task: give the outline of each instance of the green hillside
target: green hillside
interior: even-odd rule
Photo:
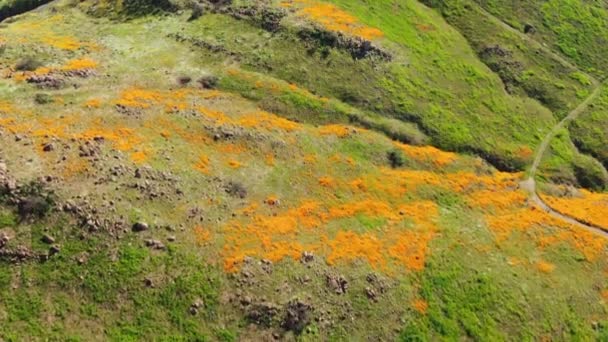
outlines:
[[[0,8],[22,8],[0,23],[0,341],[45,340],[103,341],[380,340],[600,340],[608,338],[608,194],[607,105],[601,54],[603,7],[596,2],[522,2],[520,11],[500,1],[288,0],[245,1],[57,0],[36,9],[20,1],[0,3]]]

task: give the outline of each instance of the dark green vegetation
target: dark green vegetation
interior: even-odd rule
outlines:
[[[11,17],[34,9],[51,1],[49,0],[2,0],[0,3],[0,21],[4,20]]]
[[[604,87],[599,99],[593,103],[590,107],[580,118],[570,125],[570,129],[574,142],[580,150],[593,156],[603,163],[605,167],[608,167],[608,152],[606,148],[606,143],[608,140],[608,89]]]

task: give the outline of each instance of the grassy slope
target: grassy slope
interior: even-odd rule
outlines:
[[[532,24],[536,29],[535,38],[545,42],[571,59],[582,68],[599,76],[605,75],[608,68],[602,47],[608,40],[608,33],[605,26],[608,21],[608,13],[601,2],[589,1],[523,1],[481,0],[476,2],[514,27],[523,30],[526,24]]]
[[[418,122],[423,131],[430,136],[434,144],[448,150],[477,151],[492,157],[505,168],[522,169],[528,160],[520,155],[521,149],[534,148],[542,134],[554,121],[549,112],[532,100],[506,95],[499,79],[478,60],[457,32],[442,21],[434,12],[415,2],[407,2],[394,7],[390,1],[379,1],[371,9],[361,1],[339,3],[359,17],[367,24],[385,32],[387,48],[395,51],[395,63],[375,65],[365,61],[353,62],[347,54],[337,52],[324,59],[317,54],[308,57],[306,49],[287,32],[268,37],[252,35],[251,28],[224,17],[204,18],[194,23],[192,36],[218,41],[230,51],[242,51],[241,62],[246,68],[270,74],[308,89],[322,96],[338,98],[350,104],[387,115]],[[241,35],[244,29],[248,32],[239,42],[223,38],[224,31],[218,31],[220,27],[230,27],[236,35]],[[429,31],[419,27],[433,27]]]
[[[551,110],[557,118],[562,118],[588,96],[594,84],[588,76],[544,50],[535,40],[539,39],[543,45],[542,38],[535,33],[529,33],[527,40],[501,26],[499,22],[481,9],[478,4],[472,1],[450,1],[446,2],[426,1],[429,5],[437,8],[452,25],[459,29],[476,50],[481,59],[500,75],[508,89],[515,93],[522,93],[537,99]],[[581,185],[602,191],[606,186],[606,177],[601,165],[591,157],[578,153],[568,139],[572,138],[578,146],[582,140],[589,142],[596,139],[597,135],[592,130],[580,128],[589,126],[588,120],[584,114],[577,122],[582,122],[570,136],[567,131],[558,136],[558,140],[552,146],[551,152],[541,165],[541,175],[553,181]],[[495,11],[489,10],[499,16],[498,20],[506,20],[504,16],[510,6],[505,3],[491,3],[483,2],[484,8],[492,7]],[[602,149],[596,144],[591,148],[582,148],[583,152],[596,158]],[[525,24],[519,24],[514,27],[523,32]],[[499,53],[486,50],[497,47],[501,49]],[[496,10],[500,7],[505,11],[497,14]],[[520,19],[522,23],[536,23]],[[506,21],[512,25],[513,21]],[[532,6],[529,2],[526,6]]]
[[[575,142],[581,150],[594,156],[608,167],[608,151],[606,151],[606,142],[608,138],[608,97],[606,87],[604,86],[602,96],[575,122],[571,124],[570,129]]]
[[[606,24],[608,20],[608,11],[601,3],[590,1],[549,1],[542,3],[531,1],[519,1],[515,3],[511,1],[482,0],[477,2],[489,11],[516,28],[522,30],[525,24],[533,24],[537,31],[532,37],[551,46],[585,70],[601,78],[605,77],[608,68],[602,47],[608,40],[608,31]],[[583,115],[571,127],[571,133],[576,144],[585,152],[597,158],[605,165],[604,147],[605,135],[602,128],[608,126],[608,119],[602,106],[603,100],[599,100],[595,108],[590,109],[588,114]]]
[[[189,25],[185,16],[153,17],[122,23],[90,18],[73,8],[59,8],[59,15],[30,14],[0,32],[10,42],[3,58],[3,70],[35,49],[48,66],[60,66],[74,58],[87,57],[98,61],[97,75],[86,79],[71,79],[78,87],[48,92],[56,101],[40,106],[32,98],[40,89],[8,78],[0,90],[3,119],[11,118],[17,122],[1,121],[26,137],[26,144],[16,142],[12,133],[2,135],[3,158],[15,176],[25,180],[51,174],[61,179],[53,185],[63,199],[82,195],[102,209],[109,199],[118,203],[117,212],[103,211],[108,217],[125,216],[128,225],[139,218],[152,223],[152,231],[143,234],[119,233],[120,241],[103,233],[85,233],[71,218],[57,212],[37,224],[18,223],[11,212],[3,208],[1,228],[15,234],[10,246],[24,245],[41,252],[49,247],[39,242],[42,233],[51,233],[61,245],[61,253],[46,263],[31,262],[15,265],[0,261],[0,337],[9,340],[52,338],[80,340],[203,339],[231,340],[268,338],[269,331],[281,332],[278,316],[269,329],[251,326],[237,300],[229,300],[240,293],[282,305],[296,297],[313,303],[315,317],[326,317],[334,324],[313,321],[300,340],[385,338],[431,338],[524,339],[548,335],[558,339],[593,339],[605,334],[606,299],[599,295],[605,287],[606,252],[604,243],[592,248],[596,258],[586,257],[585,248],[593,241],[580,232],[563,232],[543,223],[530,227],[516,219],[506,219],[509,234],[487,222],[502,211],[471,200],[478,189],[492,191],[480,199],[516,195],[511,186],[473,184],[465,190],[422,183],[393,199],[392,194],[424,170],[443,177],[463,178],[461,172],[498,175],[490,167],[471,157],[457,156],[455,162],[438,165],[432,152],[429,160],[408,156],[399,174],[387,178],[382,172],[387,167],[386,154],[395,147],[385,136],[369,131],[343,137],[322,134],[310,124],[295,132],[234,125],[228,128],[242,133],[229,142],[212,140],[217,124],[191,108],[199,105],[237,119],[264,106],[290,118],[313,112],[305,121],[321,124],[352,112],[349,96],[329,99],[329,104],[303,90],[306,84],[321,95],[331,96],[345,76],[301,59],[296,41],[269,40],[269,48],[259,50],[257,58],[267,61],[288,59],[286,68],[250,75],[226,56],[209,54],[165,36],[185,26],[185,32],[219,39],[219,23],[225,35],[221,43],[253,59],[253,46],[268,34],[226,17],[209,15]],[[274,264],[271,276],[250,265],[256,283],[247,286],[249,277],[224,272],[225,247],[231,236],[225,221],[234,216],[244,225],[251,219],[238,213],[253,203],[260,218],[284,213],[308,197],[328,207],[371,199],[393,206],[427,200],[439,206],[438,236],[430,241],[423,269],[414,270],[392,263],[387,271],[370,266],[366,247],[358,257],[325,264],[333,249],[326,246],[315,251],[316,261],[310,268],[288,258]],[[500,82],[465,49],[453,44],[465,42],[428,10],[412,4],[414,12],[408,22],[437,22],[440,29],[431,35],[449,46],[451,53],[439,53],[439,43],[410,32],[412,37],[398,36],[396,23],[384,27],[399,44],[418,44],[411,57],[415,72],[395,64],[382,85],[397,90],[411,78],[419,82],[422,107],[431,106],[432,81],[441,78],[441,73],[422,63],[423,57],[437,52],[440,70],[453,73],[441,87],[503,99],[505,107],[511,98],[500,92]],[[382,216],[359,214],[292,235],[271,234],[270,238],[311,244],[333,238],[346,230],[393,242],[390,220]],[[133,128],[140,140],[121,153],[108,142],[102,145],[101,160],[73,173],[71,163],[78,160],[79,140],[71,141],[63,135],[92,128],[103,129]],[[129,185],[135,183],[133,152],[148,151],[147,165],[178,176],[185,196],[150,200]],[[227,94],[205,99],[205,93],[184,99],[186,108],[174,111],[165,104],[175,96],[175,78],[184,74],[196,77],[210,71],[223,76],[219,86],[248,97]],[[135,86],[169,95],[133,116],[117,112],[114,105],[123,90]],[[66,42],[58,37],[87,40],[98,36],[100,48],[72,51],[51,47],[49,43]],[[337,296],[325,286],[325,273],[343,273],[351,285],[345,296]],[[365,294],[368,273],[373,273],[390,286],[375,304]],[[389,10],[383,2],[366,18],[361,2],[350,2],[351,10],[370,22],[387,25],[378,15]],[[163,239],[170,234],[178,238],[165,252],[152,251],[143,245],[144,237]],[[241,182],[250,192],[245,200],[228,196],[221,185],[230,180]],[[458,84],[458,71],[471,70],[470,63],[480,70],[484,81]],[[198,219],[188,219],[189,208],[201,207],[204,227],[211,235],[210,241],[197,235]],[[416,222],[413,209],[406,222],[396,223],[399,233],[416,232],[429,222]],[[338,51],[331,51],[338,70],[370,67],[350,61]],[[116,165],[129,166],[130,172],[109,183],[97,181]],[[201,154],[209,158],[212,172],[206,176],[193,167]],[[56,135],[58,150],[47,155],[36,148]],[[369,193],[354,192],[349,185],[357,177],[369,182]],[[318,178],[330,174],[340,186],[329,191],[318,183]],[[461,125],[475,122],[464,104],[476,105],[473,98],[454,108],[468,115]],[[193,317],[187,310],[198,297],[206,303],[200,313]],[[249,252],[258,260],[277,251],[257,249],[255,243]],[[508,106],[503,117],[475,117],[499,126],[507,120]],[[445,112],[457,98],[444,93],[445,103],[434,106]],[[281,201],[279,208],[267,208],[263,200],[276,195]],[[296,61],[310,67],[315,73],[296,73]],[[288,79],[303,87],[296,91],[277,78]],[[371,106],[352,101],[365,109],[355,109],[368,117]],[[478,131],[471,136],[492,140],[494,135]],[[556,268],[539,270],[539,261],[551,262]],[[235,170],[227,164],[234,159],[245,165]],[[412,93],[401,99],[419,107]],[[257,62],[247,62],[241,66],[259,71]],[[85,105],[91,98],[101,101],[99,108]],[[446,62],[461,54],[466,64]],[[417,300],[427,303],[425,311],[411,304]],[[85,251],[88,261],[82,266],[76,261]],[[408,135],[425,138],[408,125]],[[268,153],[274,156],[273,167],[264,161]],[[184,230],[166,231],[164,225],[177,228],[184,223]],[[334,249],[350,251],[351,241]],[[154,288],[144,287],[145,278],[153,279]],[[350,82],[364,82],[349,72]],[[505,131],[495,140],[511,139]],[[389,251],[383,245],[381,255],[388,259]],[[452,132],[447,139],[453,140],[462,132]],[[447,125],[430,132],[445,133]],[[325,85],[317,76],[326,71]],[[525,207],[523,199],[512,210]],[[7,112],[6,103],[18,108]]]

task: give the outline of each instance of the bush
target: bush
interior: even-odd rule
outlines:
[[[35,94],[34,101],[38,104],[42,104],[40,105],[51,103],[53,102],[53,98],[50,95],[42,93],[37,93],[39,94]]]
[[[398,149],[393,149],[387,153],[387,158],[392,168],[396,168],[401,167],[405,164],[406,160],[404,155],[402,151]]]
[[[211,89],[215,88],[218,82],[218,77],[211,75],[208,74],[201,77],[196,81],[202,86],[200,87],[207,89]]]
[[[243,184],[242,184],[238,182],[229,182],[225,189],[228,194],[233,197],[241,198],[241,199],[246,197],[247,195],[247,191]]]
[[[201,4],[197,3],[193,3],[192,6],[192,10],[191,15],[188,20],[189,21],[193,21],[201,17],[204,13],[204,8]]]
[[[125,14],[133,16],[139,16],[144,15],[155,14],[163,12],[173,12],[178,8],[168,0],[124,0],[122,10]]]
[[[45,189],[43,184],[36,181],[30,183],[19,188],[20,199],[17,204],[19,217],[22,221],[27,219],[40,218],[44,217],[52,208],[55,204],[54,193]]]
[[[192,81],[191,77],[187,76],[181,76],[177,78],[177,80],[178,84],[183,86],[188,84]]]
[[[42,63],[34,58],[30,57],[26,57],[18,61],[16,65],[15,64],[15,69],[18,71],[33,71],[42,66]]]

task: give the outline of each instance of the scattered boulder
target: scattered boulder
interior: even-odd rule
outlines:
[[[3,260],[14,263],[15,262],[19,262],[31,259],[38,257],[30,249],[24,246],[19,246],[14,249],[0,249],[0,259]]]
[[[85,252],[81,254],[77,257],[77,260],[76,260],[79,265],[83,265],[87,263],[88,259],[88,253]]]
[[[0,232],[0,249],[4,248],[8,243],[10,240],[10,238],[8,234],[4,232]]]
[[[302,263],[308,263],[313,261],[314,259],[314,255],[313,253],[308,251],[304,251],[301,256],[300,261]]]
[[[184,86],[188,84],[192,81],[192,78],[189,76],[181,76],[177,78],[177,83],[180,85]]]
[[[144,280],[144,285],[149,288],[153,288],[154,286],[152,279],[151,279],[147,277]]]
[[[264,327],[270,327],[272,322],[279,312],[280,308],[276,305],[272,303],[265,302],[256,304],[249,306],[246,315],[247,319],[251,322],[257,325]]]
[[[39,89],[58,89],[62,87],[65,83],[63,79],[56,76],[50,75],[34,75],[27,78],[25,82],[36,85]]]
[[[58,245],[52,245],[49,250],[49,257],[59,253],[61,249],[60,248]]]
[[[132,227],[132,231],[137,232],[147,231],[149,228],[148,224],[144,222],[136,222]]]
[[[201,77],[197,80],[197,84],[198,82],[202,88],[207,89],[212,89],[216,87],[219,79],[216,76],[208,74]]]
[[[47,244],[54,244],[55,242],[55,238],[48,234],[44,234],[41,239],[41,241]]]
[[[337,294],[345,294],[348,288],[348,282],[343,276],[339,275],[338,276],[334,275],[326,275],[326,284],[328,288],[333,291]]]
[[[146,239],[144,242],[147,247],[150,247],[157,250],[162,250],[166,248],[164,244],[159,240],[153,239]]]
[[[283,320],[282,325],[283,328],[289,331],[292,331],[297,334],[300,334],[309,323],[310,321],[310,314],[313,308],[312,306],[301,301],[297,300],[291,300],[286,306],[286,314]]]
[[[378,300],[376,291],[371,287],[367,287],[366,286],[365,291],[367,298],[375,302],[379,301]]]
[[[46,152],[50,152],[54,150],[55,149],[53,144],[51,143],[47,143],[43,145],[43,151]]]
[[[532,34],[536,33],[536,28],[532,24],[526,23],[524,26],[524,33],[527,34]]]
[[[243,199],[247,196],[247,191],[243,184],[239,182],[231,181],[225,186],[225,190],[230,196]]]

